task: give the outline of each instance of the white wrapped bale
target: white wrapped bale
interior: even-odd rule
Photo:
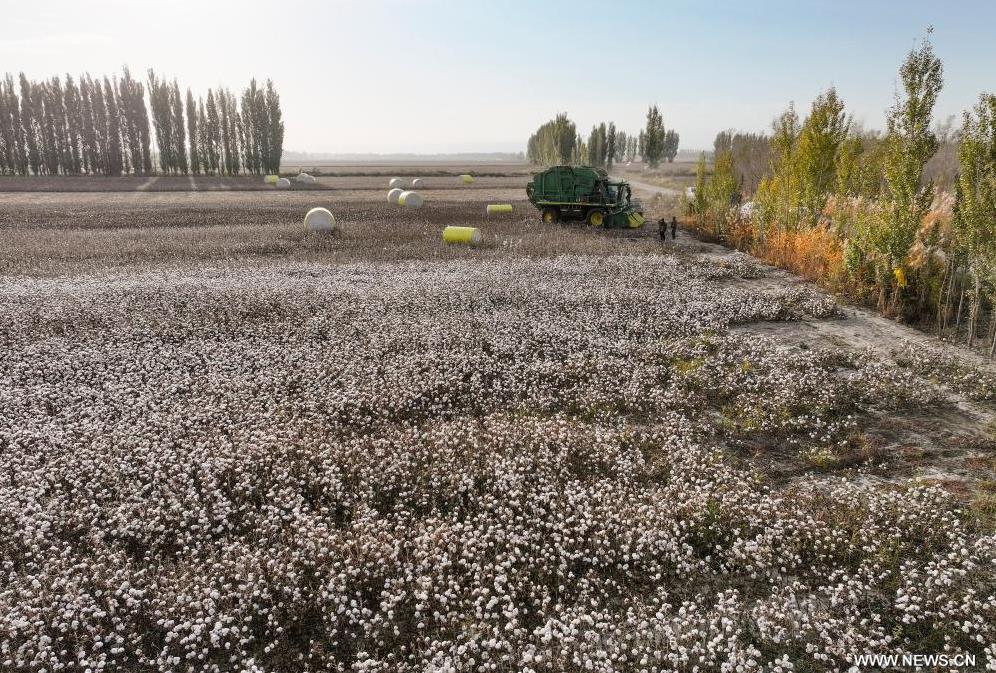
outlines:
[[[399,188],[392,188],[388,193],[388,201],[395,205],[399,205],[399,199],[404,192],[405,191]]]
[[[288,189],[291,187],[291,183],[289,179],[285,178],[279,178],[274,185],[278,189]]]
[[[317,207],[309,210],[304,219],[305,231],[319,233],[325,233],[332,232],[336,227],[336,221],[333,215],[327,208]]]
[[[309,174],[302,172],[296,176],[295,180],[300,183],[305,184],[314,184],[316,181],[315,177]]]
[[[390,179],[389,183],[389,187],[393,189],[396,188],[404,188],[404,183],[402,179],[398,177],[395,177]]]
[[[414,178],[411,183],[411,190],[422,189],[424,186],[424,181],[420,178]]]
[[[423,197],[415,191],[405,191],[400,195],[398,203],[403,206],[416,209],[421,207],[424,203]]]

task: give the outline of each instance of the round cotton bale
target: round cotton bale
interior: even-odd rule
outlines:
[[[400,196],[398,201],[399,205],[411,208],[420,208],[424,203],[423,197],[415,191],[404,191]]]
[[[474,181],[474,177],[468,174],[464,174],[459,176],[463,183],[466,184],[472,184]]]
[[[424,187],[424,181],[420,178],[414,178],[411,183],[411,187],[413,190],[420,189]]]
[[[279,179],[279,175],[266,175],[264,178],[264,182],[267,184],[271,184],[275,185]]]
[[[487,215],[504,214],[513,213],[513,206],[510,204],[489,204],[486,208]]]
[[[291,181],[286,178],[279,178],[274,185],[278,189],[289,189],[291,186]]]
[[[327,208],[317,207],[309,210],[304,219],[305,230],[309,232],[324,233],[333,231],[336,227],[336,222],[334,216]]]
[[[304,184],[314,184],[316,181],[315,177],[301,171],[295,178],[297,182]]]
[[[405,191],[399,188],[392,188],[388,193],[388,201],[395,205],[399,205],[399,199],[404,192]]]
[[[395,177],[390,179],[389,183],[389,187],[393,189],[394,188],[404,188],[404,182],[400,177]]]
[[[481,243],[483,237],[479,229],[473,227],[447,226],[443,231],[443,241],[449,243],[458,243],[474,245]]]

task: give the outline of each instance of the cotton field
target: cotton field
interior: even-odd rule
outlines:
[[[938,468],[925,438],[922,474],[909,468],[903,447],[872,442],[884,419],[902,419],[929,434],[925,418],[996,398],[996,377],[971,379],[972,363],[912,342],[891,353],[811,338],[803,349],[753,326],[812,330],[847,323],[845,308],[806,285],[783,283],[746,255],[711,256],[659,248],[650,238],[596,254],[523,255],[510,244],[517,223],[488,225],[483,204],[466,205],[493,238],[444,258],[327,262],[314,259],[121,265],[98,272],[0,276],[0,669],[7,671],[847,671],[855,653],[904,652],[973,653],[982,667],[996,665],[996,541],[990,519],[926,470]],[[967,460],[992,459],[992,443],[981,435],[961,445]],[[328,246],[344,240],[358,216],[340,208],[343,230]],[[370,201],[398,218],[377,184]]]

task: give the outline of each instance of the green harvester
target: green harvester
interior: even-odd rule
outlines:
[[[639,228],[646,222],[640,204],[633,200],[630,185],[623,181],[612,182],[605,170],[586,166],[556,166],[536,174],[526,188],[528,199],[539,210],[545,223],[553,223],[561,221],[584,221],[593,226]]]

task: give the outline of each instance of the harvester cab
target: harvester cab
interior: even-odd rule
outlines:
[[[544,222],[551,223],[562,221],[584,221],[593,226],[638,228],[646,222],[640,204],[633,199],[630,185],[623,181],[612,181],[604,170],[591,167],[556,166],[536,174],[526,189],[529,200],[540,211]]]

